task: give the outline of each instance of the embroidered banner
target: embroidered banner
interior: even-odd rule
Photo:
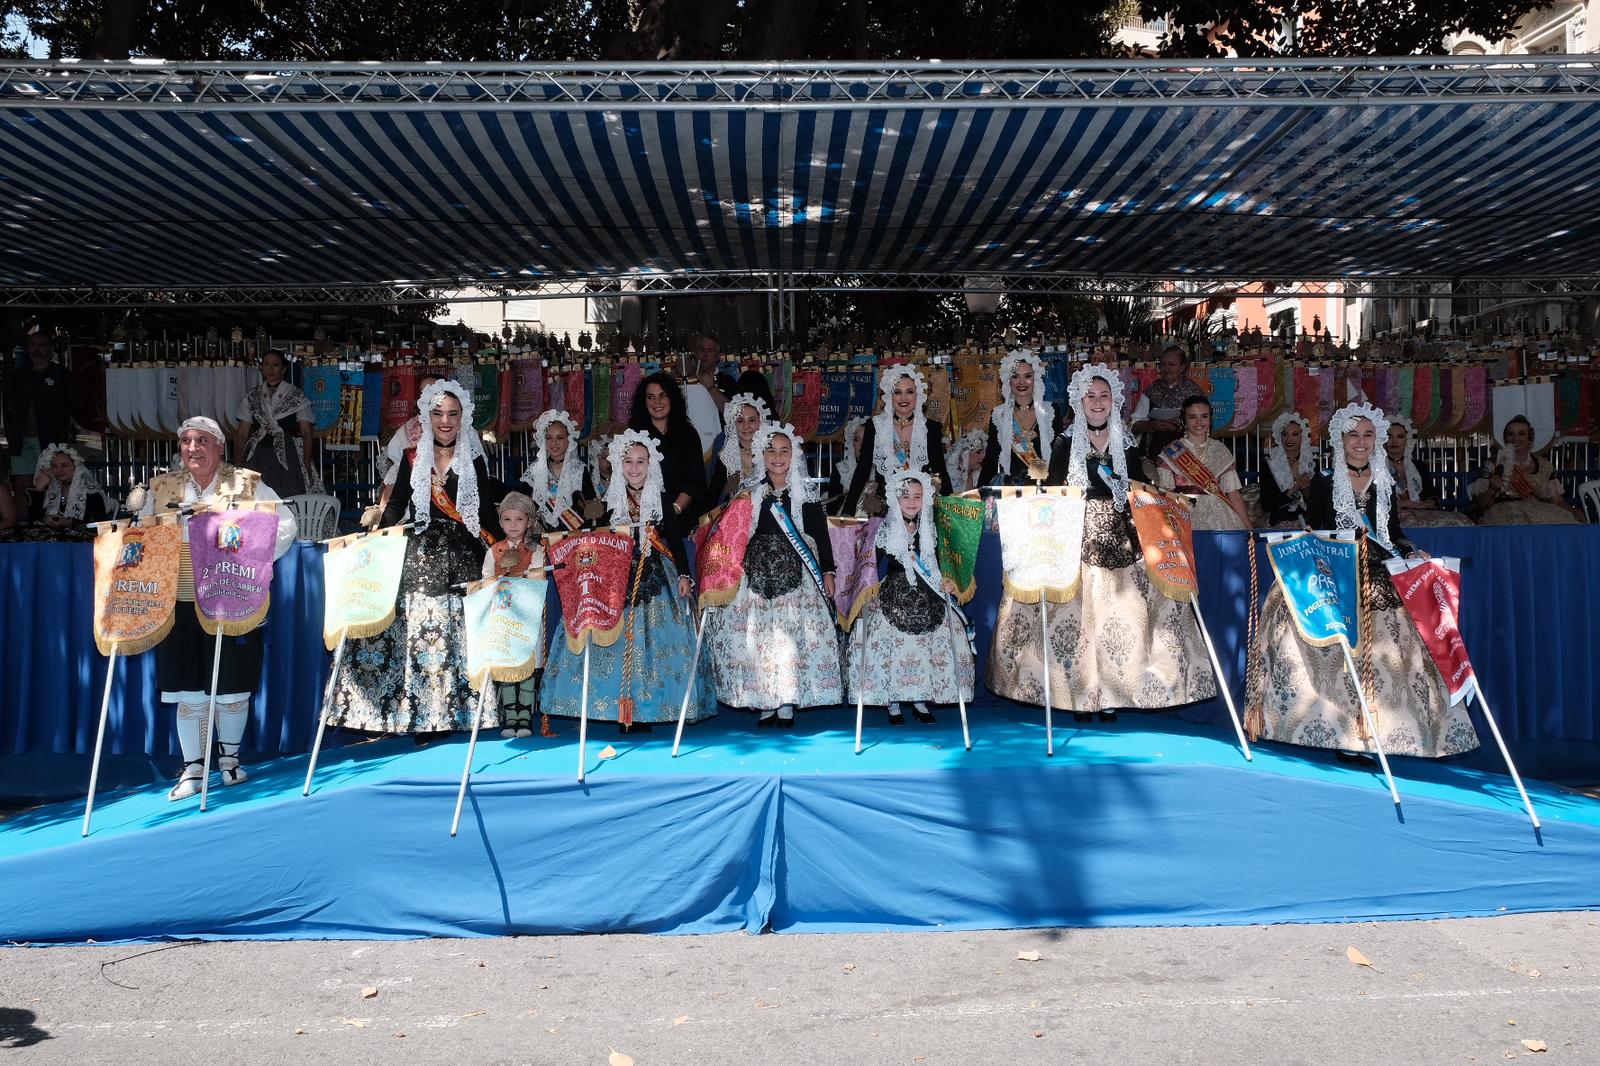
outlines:
[[[841,439],[843,427],[848,418],[851,384],[849,372],[841,368],[824,370],[821,374],[821,395],[819,401],[819,417],[813,440],[833,442]]]
[[[866,520],[833,517],[828,520],[828,531],[835,562],[835,585],[834,604],[839,625],[846,630],[850,628],[868,601],[878,594],[879,582],[875,544],[881,518],[876,517]]]
[[[612,646],[620,635],[627,596],[634,540],[629,533],[603,528],[576,534],[557,536],[550,541],[547,556],[554,573],[569,649],[575,653],[582,652],[589,638],[602,646]]]
[[[643,376],[643,368],[636,362],[627,362],[613,369],[610,400],[612,425],[618,429],[628,426],[630,420],[633,397]]]
[[[546,375],[546,409],[553,409],[566,410],[565,398],[567,374],[559,370],[549,370]]]
[[[384,389],[384,399],[381,414],[381,429],[384,436],[391,435],[416,413],[416,404],[418,397],[418,368],[413,365],[397,365],[386,366],[383,373]]]
[[[95,585],[94,636],[101,654],[109,655],[114,647],[120,655],[136,655],[160,643],[171,630],[174,620],[182,534],[175,523],[162,523],[141,528],[122,523],[102,525],[94,543],[93,558]]]
[[[1198,582],[1194,564],[1191,507],[1187,502],[1161,492],[1153,487],[1135,482],[1131,484],[1128,500],[1147,571],[1158,591],[1169,598],[1182,602],[1193,602],[1198,595]]]
[[[471,368],[471,382],[470,391],[474,407],[473,418],[473,427],[481,433],[493,428],[498,416],[499,400],[499,369],[497,364],[490,362],[478,364]]]
[[[1212,407],[1212,433],[1228,430],[1234,418],[1236,398],[1239,381],[1234,368],[1230,366],[1210,366],[1206,371],[1209,386],[1208,391]]]
[[[1303,640],[1318,647],[1347,641],[1353,653],[1358,646],[1357,603],[1357,545],[1352,532],[1340,531],[1331,533],[1311,532],[1266,534],[1268,556],[1296,628]]]
[[[342,637],[359,638],[375,636],[388,628],[394,621],[400,580],[403,570],[407,541],[405,530],[399,526],[369,534],[356,534],[329,542],[323,559],[324,593],[323,639],[326,647],[332,651]]]
[[[1279,368],[1277,358],[1268,356],[1256,359],[1257,416],[1258,420],[1269,421],[1278,415],[1281,401],[1281,392],[1278,387]]]
[[[1439,557],[1427,560],[1408,560],[1392,559],[1384,561],[1392,580],[1449,693],[1452,707],[1467,697],[1475,687],[1475,675],[1459,630],[1460,580],[1460,559]]]
[[[541,662],[544,632],[544,617],[547,581],[542,578],[502,576],[470,584],[463,599],[467,669],[470,687],[480,691],[487,682],[520,682],[530,677]]]
[[[748,494],[741,494],[703,519],[694,534],[695,554],[701,602],[708,607],[724,606],[734,600],[743,576],[743,558],[751,533],[753,513],[752,501]]]
[[[817,433],[820,420],[820,406],[822,398],[822,371],[815,369],[806,369],[795,372],[791,386],[793,396],[790,406],[790,421],[797,432],[807,440],[813,440]]]
[[[1409,416],[1419,436],[1431,434],[1435,408],[1435,372],[1433,367],[1424,365],[1412,368],[1412,384],[1411,405],[1408,411],[1402,412]]]
[[[385,372],[379,365],[371,364],[365,368],[362,381],[363,395],[361,430],[361,436],[366,439],[378,439],[382,432],[382,414],[384,403],[384,392]]]
[[[609,435],[613,432],[611,397],[613,369],[609,362],[600,362],[593,367],[589,382],[590,396],[588,404],[590,419],[587,436]]]
[[[925,407],[925,418],[929,421],[938,421],[947,432],[951,426],[950,414],[952,401],[952,385],[949,370],[943,366],[923,366],[922,370],[926,377],[928,386],[928,398]]]
[[[219,625],[226,636],[237,636],[250,632],[267,616],[279,518],[275,507],[268,504],[197,513],[188,521],[189,543],[195,588],[195,608],[202,628],[212,635]]]
[[[1078,592],[1081,580],[1081,560],[1085,505],[1081,489],[1074,486],[1045,492],[1003,496],[996,501],[1006,592],[1019,602],[1038,603],[1042,595],[1055,603],[1069,602]]]
[[[563,408],[578,427],[580,440],[589,437],[589,424],[590,412],[587,384],[587,372],[581,368],[566,371],[563,398]]]
[[[324,364],[304,367],[302,388],[309,401],[313,416],[313,432],[319,436],[327,435],[337,427],[341,410],[341,372],[338,364]]]
[[[1488,398],[1488,372],[1486,366],[1479,365],[1468,367],[1466,373],[1466,411],[1462,419],[1460,432],[1467,435],[1487,432]]]
[[[1227,428],[1229,432],[1243,432],[1252,428],[1256,424],[1260,394],[1257,377],[1257,368],[1253,365],[1240,365],[1234,368],[1237,380],[1234,396],[1234,410],[1232,419]]]
[[[847,409],[849,418],[869,416],[874,413],[877,401],[876,375],[871,369],[852,369],[849,374],[850,382],[849,402]]]
[[[519,359],[512,363],[510,423],[510,429],[515,432],[531,430],[543,408],[543,372],[537,360]]]
[[[1399,368],[1387,366],[1378,368],[1377,373],[1376,398],[1373,402],[1384,412],[1398,412],[1400,392]]]
[[[955,584],[957,603],[969,603],[976,593],[975,571],[978,553],[985,524],[984,505],[975,490],[972,495],[939,496],[935,503],[935,521],[938,535],[937,552],[941,572]]]

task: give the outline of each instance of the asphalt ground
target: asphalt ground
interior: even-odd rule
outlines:
[[[0,950],[0,1045],[5,1063],[400,1062],[611,1064],[796,1063],[1183,1063],[1368,1064],[1537,1062],[1600,1063],[1600,913],[1332,925],[827,935],[589,936],[383,942],[218,942]]]

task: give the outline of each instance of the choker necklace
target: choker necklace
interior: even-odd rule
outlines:
[[[897,414],[893,416],[896,424],[901,426],[913,424],[916,415],[909,416],[903,418]]]
[[[1105,422],[1097,426],[1086,422],[1087,428],[1089,432],[1103,432],[1108,428],[1109,422]]]
[[[1347,461],[1346,466],[1348,473],[1357,475],[1368,473],[1372,467],[1370,461],[1367,465],[1360,467],[1351,466]]]
[[[457,446],[453,443],[447,444],[440,442],[435,439],[434,442],[434,446],[435,450],[453,450]]]

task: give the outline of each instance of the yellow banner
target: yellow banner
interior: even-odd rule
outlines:
[[[94,546],[95,598],[94,633],[98,649],[107,656],[114,648],[120,655],[135,655],[154,647],[166,637],[173,625],[178,582],[179,559],[182,546],[181,530],[175,523],[163,522],[145,527],[133,527],[128,522],[102,525]]]

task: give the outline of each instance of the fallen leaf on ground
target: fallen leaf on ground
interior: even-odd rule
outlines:
[[[856,968],[856,964],[852,963],[841,965],[842,972],[853,972]]]
[[[1517,1023],[1515,1019],[1507,1019],[1507,1025],[1515,1027]]]
[[[397,1038],[405,1038],[406,1034],[403,1032],[397,1032],[393,1035]]]
[[[1039,951],[1033,950],[1027,951],[1018,951],[1016,958],[1019,961],[1035,962],[1042,961],[1042,955]]]
[[[635,1066],[635,1060],[630,1056],[611,1048],[608,1058],[609,1066]]]
[[[1353,946],[1347,946],[1346,953],[1347,959],[1354,965],[1368,968],[1376,971],[1376,968],[1368,957]]]
[[[378,989],[373,986],[367,986],[362,988],[360,994],[362,999],[370,999],[378,996]]]
[[[484,968],[486,964],[483,960],[477,960],[476,964],[478,968]]]
[[[366,1028],[369,1023],[369,1019],[359,1018],[344,1018],[340,1020],[345,1024],[357,1028]]]
[[[672,1024],[675,1026],[686,1024],[690,1020],[689,1015],[685,1014],[679,1016],[674,1019]]]
[[[1548,1047],[1545,1041],[1533,1039],[1525,1039],[1521,1041],[1522,1046],[1530,1052],[1537,1053],[1547,1052]]]
[[[306,1035],[306,1031],[302,1028],[298,1028],[294,1030],[293,1035]]]
[[[614,747],[608,745],[599,752],[600,759],[610,759],[616,757],[617,753]]]
[[[1537,978],[1542,976],[1542,972],[1536,968],[1530,968],[1527,972],[1527,976],[1531,978]]]
[[[487,1011],[481,1010],[466,1013],[461,1016],[463,1018],[469,1018],[483,1016],[487,1014]]]
[[[1036,1031],[1032,1034],[1036,1038],[1041,1038],[1045,1035],[1043,1031]]]

